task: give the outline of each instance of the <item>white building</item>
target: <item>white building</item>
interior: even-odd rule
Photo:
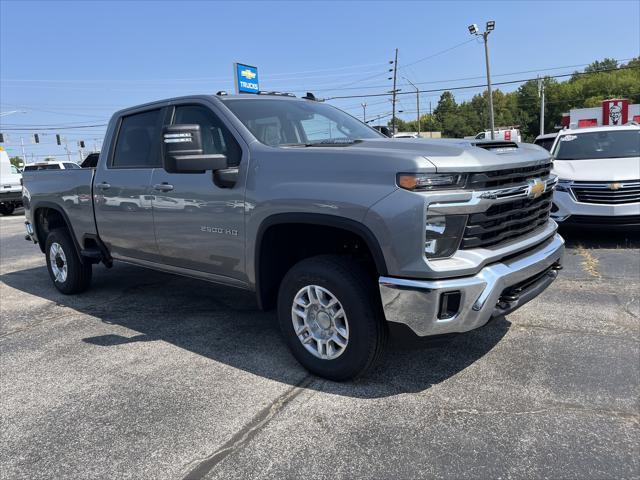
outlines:
[[[603,101],[601,106],[597,107],[576,109],[571,109],[569,113],[563,114],[561,125],[562,127],[577,128],[610,125],[623,125],[632,121],[640,123],[640,104],[629,104],[628,99],[610,99]]]

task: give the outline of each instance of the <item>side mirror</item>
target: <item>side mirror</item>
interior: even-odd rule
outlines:
[[[203,150],[200,126],[195,124],[178,125],[168,126],[163,129],[163,166],[166,171],[170,173],[204,173],[209,170],[215,171],[227,168],[227,159],[225,155],[219,154],[204,154]]]

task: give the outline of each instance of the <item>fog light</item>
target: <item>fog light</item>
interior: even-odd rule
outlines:
[[[429,258],[444,258],[449,257],[455,253],[458,248],[462,238],[467,219],[467,215],[429,215],[427,218],[425,244],[425,255]]]
[[[446,292],[441,294],[440,299],[440,304],[438,314],[438,319],[448,319],[452,318],[456,316],[460,308],[461,295],[460,291],[455,291],[453,292]]]

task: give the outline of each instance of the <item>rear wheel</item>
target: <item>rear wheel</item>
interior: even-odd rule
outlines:
[[[285,275],[279,291],[278,308],[279,323],[284,336],[296,359],[312,373],[336,381],[352,379],[363,374],[373,365],[384,349],[387,333],[378,296],[370,276],[358,263],[346,257],[328,255],[309,258],[298,263]]]
[[[11,215],[14,213],[15,209],[15,205],[13,204],[3,204],[1,205],[0,206],[0,214],[7,216]]]
[[[91,283],[92,273],[92,264],[81,262],[72,239],[69,233],[66,229],[55,229],[48,234],[46,241],[46,258],[49,274],[56,288],[63,294],[70,294],[79,293],[87,289]]]

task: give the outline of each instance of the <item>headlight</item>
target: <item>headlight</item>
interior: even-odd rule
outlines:
[[[467,219],[467,215],[428,215],[426,224],[425,249],[425,256],[428,258],[444,258],[449,257],[455,253],[458,248],[462,238]]]
[[[419,191],[445,189],[458,188],[462,188],[465,183],[465,176],[457,173],[438,174],[432,173],[397,173],[397,185],[404,189],[412,191]]]
[[[557,182],[555,189],[558,191],[565,192],[570,192],[570,186],[571,188],[573,182],[570,180],[562,180],[562,179]]]

